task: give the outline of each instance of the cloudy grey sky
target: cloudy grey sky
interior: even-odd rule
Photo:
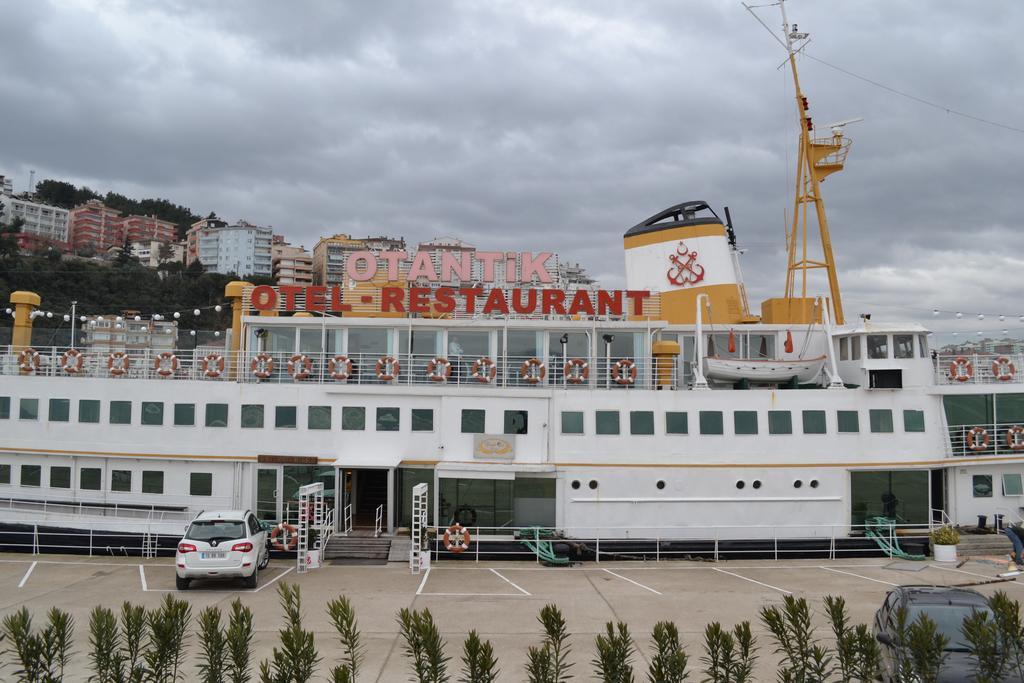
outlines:
[[[791,85],[780,47],[735,0],[358,0],[297,3],[79,0],[4,1],[0,31],[0,169],[25,190],[30,171],[132,196],[159,196],[225,217],[272,225],[294,242],[312,247],[319,235],[341,232],[403,235],[412,242],[449,234],[489,249],[557,250],[563,259],[582,262],[607,286],[623,285],[621,235],[627,227],[669,205],[693,198],[730,206],[745,254],[743,265],[752,302],[781,293],[785,266],[783,214],[791,205],[797,131]],[[800,75],[818,124],[863,115],[847,132],[855,140],[846,170],[823,185],[848,313],[871,311],[876,318],[919,317],[938,330],[954,330],[952,315],[933,320],[931,308],[1012,315],[1011,321],[959,322],[964,331],[1012,329],[1022,335],[1024,251],[1024,134],[972,121],[903,98],[803,58]],[[1024,129],[1024,4],[1013,0],[979,2],[892,0],[790,0],[790,19],[812,34],[809,54],[902,91],[973,115]],[[776,7],[758,10],[774,29],[780,24]]]

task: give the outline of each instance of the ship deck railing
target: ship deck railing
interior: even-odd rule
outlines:
[[[136,379],[170,381],[182,380],[239,383],[423,386],[490,387],[536,389],[622,389],[687,388],[690,383],[679,362],[657,369],[650,357],[533,355],[458,355],[399,353],[264,352],[251,350],[235,353],[207,348],[167,351],[148,349],[127,349],[120,351],[81,349],[82,361],[68,363],[67,347],[32,347],[26,356],[23,348],[0,346],[0,375],[108,379],[124,381]],[[124,364],[119,355],[112,364],[111,353],[123,353],[128,362]],[[567,367],[571,361],[585,362],[585,371],[577,364]],[[493,362],[493,370],[485,363],[478,362],[485,358]]]
[[[0,510],[14,511],[42,515],[63,515],[88,518],[100,518],[118,520],[137,520],[149,522],[189,522],[192,518],[186,507],[150,506],[131,504],[90,502],[56,502],[14,498],[0,498]]]
[[[936,355],[934,359],[935,384],[945,386],[998,385],[1014,385],[1024,383],[1024,353],[976,353],[972,354]],[[961,359],[966,360],[969,365],[962,368],[955,367],[954,364],[963,365]]]
[[[1024,420],[1015,423],[1003,422],[980,422],[972,424],[954,425],[948,427],[947,455],[966,458],[984,456],[1017,456],[1024,460]]]

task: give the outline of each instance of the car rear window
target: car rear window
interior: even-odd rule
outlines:
[[[939,632],[947,638],[949,642],[946,649],[962,649],[967,648],[961,628],[964,619],[969,616],[976,610],[988,614],[992,618],[991,612],[986,606],[956,605],[937,605],[923,604],[921,605],[911,605],[908,610],[908,624],[913,623],[922,612],[936,623]]]
[[[207,541],[216,540],[232,540],[247,537],[243,522],[239,520],[202,520],[193,522],[184,537],[189,540]]]

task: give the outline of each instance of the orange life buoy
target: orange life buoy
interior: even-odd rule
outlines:
[[[520,377],[526,382],[530,384],[536,384],[544,380],[546,376],[546,366],[539,358],[531,358],[523,362],[520,368]]]
[[[950,363],[949,370],[949,378],[961,382],[965,382],[969,380],[973,377],[973,364],[966,358],[962,356],[958,356]]]
[[[268,353],[262,352],[253,357],[251,364],[251,370],[254,376],[261,379],[266,379],[270,377],[274,368],[274,362],[272,357]]]
[[[298,546],[298,536],[296,526],[283,522],[275,526],[271,533],[271,541],[273,548],[280,551],[293,550]],[[283,539],[278,538],[283,535]]]
[[[1009,428],[1006,433],[1006,440],[1009,448],[1014,451],[1018,451],[1024,449],[1024,428],[1016,425]]]
[[[300,380],[308,378],[312,372],[313,364],[311,359],[306,354],[295,354],[290,359],[288,363],[288,371],[294,380]]]
[[[574,358],[566,362],[564,368],[564,375],[568,383],[573,384],[582,384],[588,379],[589,373],[589,365],[584,359]]]
[[[349,379],[353,373],[353,366],[352,362],[347,356],[341,355],[336,355],[328,360],[328,372],[333,379],[341,381]]]
[[[155,357],[154,362],[154,368],[157,374],[162,377],[167,377],[172,375],[178,370],[179,364],[177,357],[172,352],[164,351]]]
[[[617,384],[624,385],[631,385],[635,383],[638,371],[636,363],[630,359],[621,359],[612,365],[612,378]]]
[[[471,377],[477,381],[483,383],[489,383],[495,379],[496,375],[496,363],[487,357],[482,357],[474,362],[471,368]]]
[[[1009,381],[1013,379],[1016,373],[1015,365],[1006,356],[999,356],[991,364],[992,373],[998,381]]]
[[[432,381],[439,382],[447,381],[450,377],[452,370],[452,365],[450,361],[443,357],[435,357],[427,363],[426,370],[427,375]]]
[[[23,372],[30,373],[36,370],[40,367],[40,354],[34,348],[28,347],[19,352],[18,363],[19,367]]]
[[[63,371],[69,374],[75,374],[79,372],[83,369],[84,361],[84,355],[76,349],[69,349],[63,353],[61,365]]]
[[[126,373],[130,366],[130,357],[124,352],[113,352],[108,355],[107,365],[109,373],[115,377],[120,376]]]
[[[460,523],[456,522],[446,529],[443,535],[443,541],[445,548],[453,553],[460,553],[469,548],[471,537],[468,529],[464,528]]]
[[[984,428],[976,425],[966,432],[966,442],[967,448],[973,451],[983,451],[990,445],[990,437],[988,431]]]
[[[375,367],[377,378],[383,381],[391,381],[395,379],[399,376],[401,370],[399,361],[394,356],[384,356],[378,360]]]
[[[212,378],[217,378],[223,373],[225,366],[225,360],[222,355],[215,353],[210,353],[203,358],[202,363],[202,370],[205,377]]]

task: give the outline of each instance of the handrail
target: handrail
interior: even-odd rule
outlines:
[[[939,522],[938,526],[952,526],[952,521],[944,509],[940,508],[930,508],[929,513],[929,530],[931,531],[936,528],[935,520],[936,514],[934,513],[939,512]]]
[[[374,536],[375,538],[380,536],[382,532],[383,512],[383,503],[376,508],[375,517],[375,525]]]
[[[351,533],[353,529],[353,507],[351,503],[344,507],[343,527],[343,532],[346,536]]]
[[[983,455],[1017,455],[1024,458],[1024,421],[1017,423],[1000,422],[1000,423],[985,422],[967,425],[952,425],[948,427],[948,442],[949,454],[955,457],[969,457]]]
[[[984,384],[1019,384],[1024,382],[1024,353],[980,353],[964,354],[943,354],[934,356],[934,368],[936,384],[943,385]],[[953,363],[963,358],[969,365],[954,370]],[[996,363],[997,359],[1005,359],[1007,363]]]

